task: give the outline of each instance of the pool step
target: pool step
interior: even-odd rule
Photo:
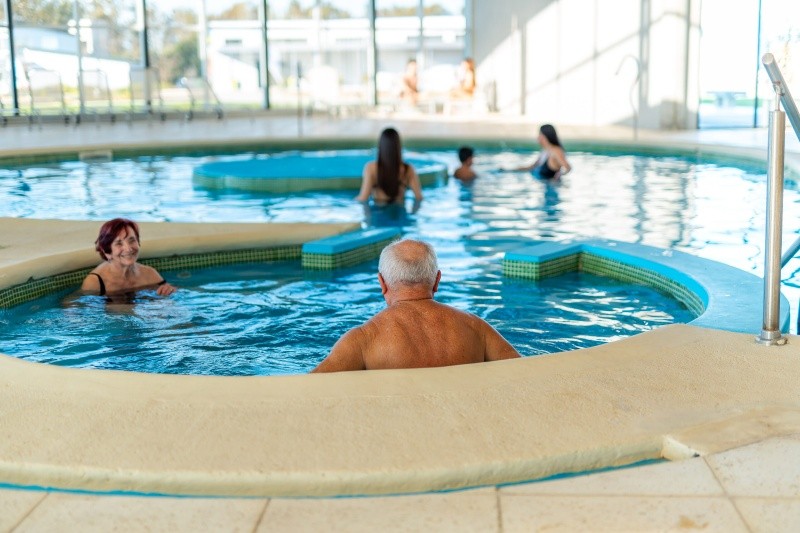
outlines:
[[[378,257],[385,246],[402,236],[402,231],[397,228],[373,228],[375,229],[360,230],[305,243],[302,248],[302,268],[321,270],[330,270],[353,266]]]

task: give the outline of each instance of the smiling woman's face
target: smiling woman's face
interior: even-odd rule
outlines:
[[[118,263],[122,266],[128,266],[133,264],[137,261],[139,248],[139,243],[134,232],[130,228],[126,227],[115,238],[111,245],[111,250],[107,257],[109,261]]]

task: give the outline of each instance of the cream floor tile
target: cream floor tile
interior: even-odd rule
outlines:
[[[800,436],[771,439],[725,452],[709,456],[707,460],[725,490],[733,496],[780,497],[800,497]]]
[[[20,525],[14,533],[43,532],[122,532],[139,531],[172,533],[187,532],[251,532],[255,527],[267,502],[262,499],[226,499],[80,495],[74,494],[51,493]]]
[[[800,498],[791,500],[764,498],[736,498],[734,503],[739,510],[745,521],[753,533],[792,532],[800,531]]]
[[[706,533],[715,532],[729,533],[746,532],[746,527],[733,505],[728,499],[719,497],[696,497],[686,498],[664,497],[589,497],[501,495],[502,532],[506,533],[563,532],[632,532],[701,530]]]
[[[502,494],[543,494],[547,495],[560,494],[586,495],[686,496],[701,495],[706,496],[723,495],[724,492],[708,466],[702,458],[696,458],[680,461],[668,462],[625,468],[604,472],[555,480],[508,486],[500,489]]]
[[[305,499],[274,499],[270,501],[259,528],[258,533],[287,532],[345,532],[349,533],[368,532],[392,533],[397,532],[457,532],[461,533],[476,532],[484,533],[498,531],[497,498],[495,489],[480,489],[475,491],[420,495],[371,498]]]
[[[0,531],[8,531],[22,521],[25,516],[46,496],[46,492],[20,490],[0,489]]]

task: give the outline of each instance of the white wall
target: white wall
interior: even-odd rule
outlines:
[[[637,118],[639,127],[657,129],[696,128],[697,98],[697,49],[699,0],[616,0],[612,2],[596,0],[494,0],[490,2],[473,1],[475,26],[474,47],[479,85],[495,83],[498,110],[505,114],[530,116],[533,122],[593,126],[616,124],[632,125]]]

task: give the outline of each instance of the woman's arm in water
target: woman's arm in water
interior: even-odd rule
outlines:
[[[362,202],[368,201],[374,186],[374,178],[376,166],[375,162],[370,162],[365,165],[362,174],[362,182],[359,194],[357,195],[356,200]]]
[[[423,200],[423,196],[420,179],[416,171],[412,165],[407,165],[408,178],[409,188],[414,192],[415,202],[419,202]]]

